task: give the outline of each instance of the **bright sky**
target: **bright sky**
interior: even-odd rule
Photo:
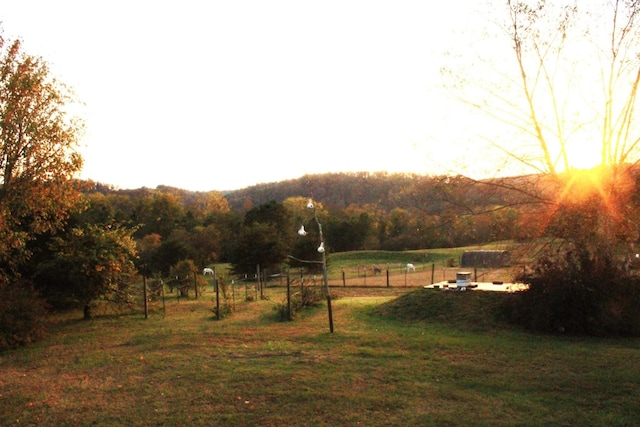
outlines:
[[[470,147],[464,118],[450,108],[455,102],[444,97],[440,74],[441,56],[471,19],[474,0],[456,1],[277,0],[173,1],[0,0],[0,20],[6,37],[23,39],[25,52],[43,57],[50,65],[55,76],[72,87],[85,106],[81,114],[88,125],[81,150],[86,163],[81,177],[125,188],[171,186],[197,191],[237,189],[256,184],[297,178],[305,174],[347,171],[410,172],[436,174],[460,170],[460,162],[472,165],[477,156]]]

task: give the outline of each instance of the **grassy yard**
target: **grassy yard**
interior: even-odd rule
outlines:
[[[309,308],[294,322],[277,322],[274,307],[285,299],[282,288],[267,288],[266,299],[250,302],[236,299],[236,313],[220,321],[213,320],[211,292],[198,300],[168,299],[165,310],[156,302],[148,319],[139,314],[82,321],[78,312],[57,317],[52,335],[38,344],[0,354],[0,425],[102,426],[283,425],[490,425],[547,426],[554,425],[609,426],[638,425],[640,418],[640,340],[611,340],[532,335],[501,324],[495,317],[495,306],[508,294],[434,291],[414,288],[333,288],[335,333],[329,334],[326,307]]]

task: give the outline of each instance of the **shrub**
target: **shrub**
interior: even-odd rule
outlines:
[[[214,306],[211,310],[213,313],[214,317],[221,319],[223,319],[227,317],[232,314],[233,310],[233,307],[230,301],[227,300],[221,301],[220,306],[220,312],[218,316],[218,308]]]
[[[277,315],[278,321],[287,321],[294,318],[298,311],[294,309],[294,302],[292,298],[291,305],[291,312],[289,315],[289,308],[286,300],[280,303],[277,303],[273,308]]]
[[[640,314],[637,309],[640,304],[640,278],[632,276],[614,264],[610,258],[595,255],[584,249],[575,249],[553,256],[543,257],[536,263],[532,271],[521,274],[516,280],[529,284],[528,290],[514,294],[505,305],[505,314],[509,320],[531,330],[543,332],[558,332],[579,335],[608,336],[640,336]]]
[[[321,288],[313,286],[302,287],[301,290],[291,295],[291,301],[290,305],[291,309],[291,313],[289,313],[289,307],[286,300],[281,303],[276,304],[273,311],[276,311],[279,320],[284,321],[295,318],[300,311],[305,307],[317,306],[325,295],[323,290]]]
[[[24,281],[18,281],[14,283],[0,283],[0,351],[21,346],[35,341],[43,337],[45,333],[47,310],[47,306],[45,302],[34,289],[31,283]]]
[[[234,309],[230,293],[231,291],[229,285],[223,277],[218,277],[217,280],[218,289],[220,301],[219,310],[220,308],[220,313],[218,313],[218,308],[217,306],[212,309],[215,317],[221,319],[227,317],[233,313]],[[215,296],[213,300],[215,304],[216,302]]]
[[[172,278],[169,282],[171,292],[173,292],[173,287],[177,288],[180,296],[189,297],[189,292],[194,286],[194,279],[195,281],[195,285],[201,290],[206,284],[205,279],[200,275],[195,273],[199,271],[193,260],[188,259],[186,260],[181,260],[171,267],[170,272]]]

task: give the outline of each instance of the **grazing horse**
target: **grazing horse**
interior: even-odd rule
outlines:
[[[410,271],[411,272],[415,272],[416,269],[415,268],[414,264],[410,263],[408,263],[406,267],[408,272]]]
[[[214,273],[214,270],[210,268],[204,268],[203,271],[203,275],[211,274],[213,277]]]
[[[373,270],[374,275],[381,274],[382,270],[380,267],[374,267]]]

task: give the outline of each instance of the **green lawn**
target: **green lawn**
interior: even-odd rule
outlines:
[[[328,333],[326,307],[309,308],[294,322],[277,322],[274,306],[284,300],[282,288],[266,290],[267,299],[251,302],[235,299],[236,313],[220,321],[213,320],[211,292],[198,300],[167,300],[165,313],[156,301],[147,320],[142,314],[100,317],[91,321],[81,321],[79,312],[57,317],[51,336],[35,345],[0,354],[0,425],[97,426],[287,425],[361,425],[614,426],[637,425],[640,421],[640,339],[613,340],[532,335],[500,323],[495,319],[496,307],[508,295],[493,293],[430,291],[417,288],[333,289],[335,334]]]

